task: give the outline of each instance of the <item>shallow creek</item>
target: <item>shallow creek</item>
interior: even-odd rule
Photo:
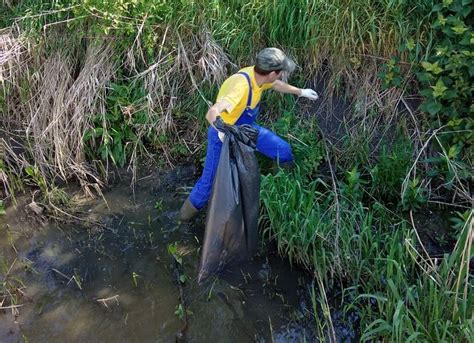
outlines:
[[[180,224],[176,219],[179,208],[194,177],[192,169],[180,168],[169,172],[151,175],[138,181],[134,191],[129,186],[129,180],[121,180],[104,192],[104,199],[87,200],[81,204],[82,220],[67,224],[47,222],[43,225],[29,216],[22,206],[7,209],[7,215],[0,218],[0,256],[10,279],[15,278],[23,285],[17,302],[21,307],[5,310],[0,315],[0,342],[171,342],[176,341],[199,342],[286,342],[315,341],[311,302],[308,297],[310,280],[304,272],[293,267],[263,243],[259,255],[251,262],[231,267],[217,277],[212,277],[204,285],[197,285],[199,254],[204,228],[204,214],[191,224]],[[177,256],[181,263],[174,262]]]

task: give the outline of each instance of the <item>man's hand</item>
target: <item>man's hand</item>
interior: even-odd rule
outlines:
[[[311,100],[317,100],[319,97],[315,90],[309,89],[300,89],[301,93],[301,94],[298,96],[307,98]]]
[[[219,130],[222,129],[225,125],[225,124],[220,116],[217,116],[215,121],[213,123],[214,126],[218,132],[218,138],[222,141],[220,142],[224,142],[225,133]]]

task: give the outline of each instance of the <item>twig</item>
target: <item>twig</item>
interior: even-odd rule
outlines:
[[[309,145],[305,143],[296,137],[289,133],[288,132],[287,136],[297,141],[306,147],[309,147]]]
[[[436,134],[439,131],[443,129],[447,125],[444,125],[439,128],[433,131],[433,132],[424,144],[417,156],[415,160],[409,170],[402,184],[401,195],[402,199],[404,195],[408,186],[408,181],[413,170],[416,166],[421,155],[428,145],[431,140]]]
[[[23,305],[24,304],[20,304],[16,305],[2,306],[0,306],[0,310],[9,309],[15,309],[19,307],[22,307]]]
[[[107,309],[108,307],[107,302],[113,300],[115,300],[117,305],[119,305],[119,301],[118,300],[119,296],[118,294],[107,298],[98,299],[95,301],[102,303]]]
[[[421,239],[416,228],[413,217],[413,213],[411,209],[410,212],[410,217],[411,223],[419,243],[427,257],[427,261],[431,262],[431,267],[434,272],[436,269],[436,267],[432,261],[431,258],[429,254],[425,248]]]

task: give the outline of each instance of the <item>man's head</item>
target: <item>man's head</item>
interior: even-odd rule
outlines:
[[[284,74],[288,75],[292,73],[295,68],[295,63],[284,54],[280,49],[271,47],[272,48],[266,48],[259,52],[256,58],[255,72],[263,76],[267,77],[269,82],[272,82],[278,79]]]

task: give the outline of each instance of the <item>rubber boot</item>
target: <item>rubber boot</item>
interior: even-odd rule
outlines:
[[[191,202],[188,197],[183,204],[180,210],[180,218],[179,218],[181,222],[187,222],[191,220],[199,211],[199,210],[195,208]]]

